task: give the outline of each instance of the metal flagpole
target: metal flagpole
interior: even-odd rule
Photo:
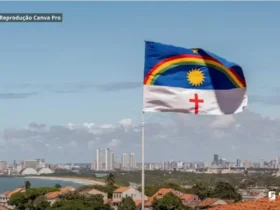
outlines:
[[[145,171],[144,156],[144,112],[143,110],[142,117],[142,188],[141,186],[142,190],[142,210],[144,210],[145,206],[144,207],[145,199],[145,182],[143,181],[145,181],[144,177],[145,173],[144,169]]]

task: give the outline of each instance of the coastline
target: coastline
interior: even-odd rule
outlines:
[[[105,183],[100,181],[93,180],[85,178],[80,178],[58,177],[41,176],[27,176],[22,178],[29,179],[34,179],[51,180],[66,181],[73,182],[78,184],[89,185],[105,185]]]

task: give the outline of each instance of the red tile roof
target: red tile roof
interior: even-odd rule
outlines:
[[[129,187],[121,187],[117,188],[114,192],[115,193],[122,193],[131,188]]]
[[[151,206],[154,200],[154,199],[158,199],[158,200],[162,198],[167,194],[170,193],[170,192],[179,197],[178,194],[179,196],[180,192],[170,188],[162,188],[158,190],[153,196],[148,198],[149,199],[145,202],[145,206]]]
[[[235,203],[233,204],[217,206],[209,209],[212,210],[280,210],[280,197],[277,197],[275,201],[271,201],[266,197],[267,198],[263,198],[255,200],[240,202]]]
[[[24,190],[23,188],[18,188],[13,191],[7,193],[6,196],[10,197],[14,194],[20,192]]]
[[[50,199],[54,199],[58,198],[58,196],[70,191],[72,188],[73,187],[66,187],[62,188],[58,191],[47,193],[45,196],[46,198],[52,200]]]
[[[134,201],[136,206],[136,207],[140,205],[141,205],[142,201],[143,200],[136,200]]]
[[[214,203],[218,201],[218,200],[222,200],[222,199],[216,198],[208,198],[204,199],[201,203],[200,202],[198,206],[203,208],[208,207],[210,207],[214,205]],[[225,203],[226,201],[223,200]]]
[[[187,200],[191,199],[194,195],[192,194],[184,194],[181,196],[181,200]]]

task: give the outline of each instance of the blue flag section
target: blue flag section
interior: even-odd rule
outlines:
[[[246,88],[246,83],[242,68],[238,65],[229,61],[210,52],[197,48],[193,48],[191,49],[179,47],[153,42],[146,42],[145,51],[144,85],[165,86],[191,89],[212,90],[226,90],[238,88]]]

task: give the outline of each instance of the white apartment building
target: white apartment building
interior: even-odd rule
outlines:
[[[7,166],[6,161],[0,161],[0,169],[1,173],[4,169],[6,169]]]
[[[37,160],[24,160],[23,163],[23,168],[30,168],[37,169],[38,165]]]
[[[134,153],[129,153],[131,154],[125,153],[123,153],[121,157],[121,167],[125,169],[135,169],[136,167],[136,158]]]
[[[114,166],[113,165],[114,161],[114,157],[113,153],[111,149],[104,149],[98,148],[96,152],[96,170],[99,171],[108,171],[113,170]]]
[[[136,157],[134,153],[130,153],[129,156],[129,167],[135,169],[136,167]]]

